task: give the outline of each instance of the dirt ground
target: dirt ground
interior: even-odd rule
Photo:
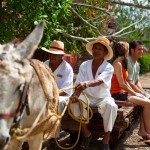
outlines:
[[[132,149],[137,150],[150,150],[150,146],[149,146],[143,142],[140,138],[137,133],[138,133],[139,125],[139,119],[137,118],[133,123],[130,129],[130,130],[125,132],[125,136],[121,139],[119,141],[116,147],[110,150],[134,150]],[[88,149],[89,150],[101,150],[101,146],[102,144],[101,139],[100,139],[97,137],[93,137]],[[44,144],[43,149],[44,150],[60,150],[60,148],[56,145],[54,141],[48,141]],[[72,150],[78,150],[78,147],[77,147]]]
[[[137,116],[137,119],[135,119],[130,128],[127,132],[126,130],[125,133],[124,137],[118,141],[118,143],[115,148],[111,148],[111,150],[150,150],[150,145],[145,144],[140,138],[138,135],[139,125],[139,119]],[[102,142],[100,138],[98,137],[93,137],[88,149],[89,150],[101,150]],[[41,150],[60,150],[60,148],[56,145],[55,141],[51,140],[50,141],[46,141],[43,145],[43,149]],[[145,87],[149,89],[146,89],[147,92],[150,93],[150,87],[146,87],[148,86]],[[72,150],[79,150],[77,146]],[[142,80],[146,79],[146,77],[144,78],[143,76]],[[68,142],[68,146],[70,145]],[[148,78],[150,75],[150,73],[149,75]]]
[[[128,131],[126,131],[126,133],[125,137],[120,140],[117,146],[114,150],[134,150],[132,149],[137,150],[150,150],[150,146],[149,146],[146,144],[141,140],[140,139],[140,138],[137,133],[138,133],[139,125],[139,119],[135,120],[135,121],[131,127],[132,128]]]

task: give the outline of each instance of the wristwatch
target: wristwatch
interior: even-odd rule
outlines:
[[[88,82],[89,83],[88,81],[85,81],[85,85],[87,89],[89,86]]]

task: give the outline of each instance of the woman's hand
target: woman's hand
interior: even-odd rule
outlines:
[[[139,93],[136,92],[136,96],[144,99],[145,98],[146,98],[143,94]]]

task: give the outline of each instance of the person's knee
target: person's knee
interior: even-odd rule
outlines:
[[[114,102],[110,102],[112,103],[107,103],[106,105],[108,109],[117,111],[118,107]]]

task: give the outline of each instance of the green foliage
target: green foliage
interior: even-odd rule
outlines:
[[[150,53],[148,54],[146,54],[142,56],[143,57],[138,60],[138,62],[139,62],[141,67],[140,68],[140,73],[142,74],[150,71]]]
[[[125,27],[129,25],[140,18],[141,16],[135,14],[135,8],[131,7],[125,7],[118,5],[112,5],[109,1],[105,0],[86,0],[82,0],[81,4],[92,5],[89,7],[74,5],[71,4],[72,0],[9,0],[9,3],[7,0],[3,0],[3,6],[1,11],[0,9],[0,43],[5,43],[15,38],[23,38],[31,32],[35,26],[40,20],[45,19],[46,23],[44,34],[41,42],[39,47],[43,46],[48,48],[51,41],[55,39],[62,40],[65,44],[65,50],[74,52],[80,55],[83,50],[85,50],[85,45],[86,43],[80,40],[75,40],[66,36],[58,31],[57,28],[63,32],[76,37],[89,38],[93,38],[98,36],[101,34],[107,36],[108,23],[111,21],[115,22],[118,31]],[[146,27],[140,26],[143,28],[138,28],[135,32],[115,39],[129,41],[133,39],[139,39],[145,42],[147,47],[149,42],[149,27],[145,28]],[[122,33],[134,30],[136,26],[133,26],[126,30]],[[139,11],[138,9],[138,14],[142,14],[144,12],[141,8]],[[102,8],[104,11],[97,9],[91,7],[93,6],[98,8]],[[75,12],[79,14],[77,16]],[[72,9],[75,11],[74,13]],[[135,17],[133,20],[133,16]]]
[[[1,31],[0,34],[0,43],[8,42],[9,41],[16,37],[21,37],[23,38],[30,33],[35,26],[40,20],[45,19],[46,23],[44,35],[42,43],[42,45],[47,46],[48,46],[53,37],[54,38],[57,34],[56,28],[62,28],[62,20],[65,25],[67,22],[67,18],[69,14],[68,5],[69,0],[25,0],[27,1],[19,0],[12,0],[8,2],[10,3],[5,2],[5,6],[3,7],[3,11],[1,12],[3,17],[2,18],[0,26]]]

